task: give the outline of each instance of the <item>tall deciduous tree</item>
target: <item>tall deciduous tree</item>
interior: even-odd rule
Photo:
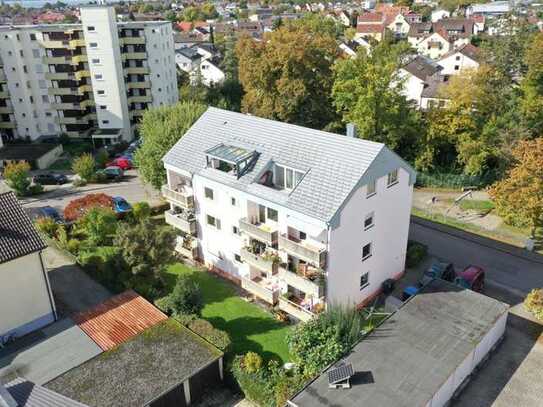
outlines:
[[[529,227],[534,237],[536,229],[543,226],[543,136],[532,140],[522,141],[514,148],[513,153],[515,160],[515,164],[508,173],[506,178],[493,185],[489,192],[495,202],[498,213],[509,223]]]
[[[285,23],[281,28],[265,35],[264,40],[258,42],[247,36],[240,38],[237,45],[237,53],[239,60],[239,77],[245,92],[242,102],[242,110],[259,116],[320,129],[333,120],[335,115],[331,104],[330,93],[333,79],[331,67],[338,54],[337,44],[334,37],[324,32],[313,31],[303,23]]]
[[[3,174],[5,178],[8,182],[9,186],[14,189],[17,195],[22,195],[26,193],[30,185],[30,181],[29,177],[30,173],[30,165],[26,162],[21,162],[15,163],[15,162],[7,165],[5,169]]]
[[[420,135],[421,127],[420,116],[402,94],[402,82],[398,72],[403,57],[408,51],[409,47],[403,43],[395,44],[384,41],[373,47],[370,53],[363,51],[358,52],[356,58],[340,60],[334,68],[335,74],[335,80],[332,93],[335,105],[345,123],[354,123],[361,138],[385,143],[406,158],[412,158],[412,147],[416,138]]]
[[[136,151],[135,160],[139,168],[139,171],[144,181],[152,185],[154,188],[159,189],[166,179],[166,174],[161,159],[184,134],[201,115],[206,109],[205,105],[189,102],[182,102],[172,106],[164,106],[154,109],[150,109],[145,112],[140,123],[140,132],[143,142],[140,148]]]
[[[526,122],[527,127],[532,131],[532,134],[537,135],[543,133],[543,33],[538,33],[533,38],[529,46],[525,55],[524,61],[527,67],[527,72],[521,83],[522,95],[521,110]]]

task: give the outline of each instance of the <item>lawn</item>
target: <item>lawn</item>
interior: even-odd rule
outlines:
[[[460,201],[459,205],[461,209],[466,210],[473,210],[483,212],[489,212],[495,208],[494,203],[489,200],[479,200],[465,199]]]
[[[172,285],[174,281],[174,276],[184,274],[189,275],[198,282],[203,293],[205,304],[202,313],[202,317],[210,322],[217,328],[225,331],[229,334],[232,341],[232,354],[241,354],[251,351],[257,352],[266,359],[280,359],[283,363],[289,360],[288,348],[285,339],[285,335],[291,327],[274,319],[273,316],[258,306],[247,302],[237,295],[235,290],[231,283],[204,271],[199,271],[185,265],[178,263],[169,268],[168,272],[172,277]]]

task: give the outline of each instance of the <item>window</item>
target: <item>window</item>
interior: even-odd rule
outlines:
[[[364,261],[369,258],[371,257],[372,253],[372,245],[373,244],[369,243],[362,247],[362,261]]]
[[[304,173],[300,171],[297,171],[293,169],[284,167],[276,164],[275,173],[275,184],[280,188],[291,189],[295,188],[298,183],[303,179]]]
[[[221,229],[221,224],[220,220],[210,215],[207,215],[206,220],[207,218],[207,224],[214,227],[219,230]]]
[[[237,206],[237,202],[235,197],[231,197],[231,205],[233,206]]]
[[[369,182],[367,186],[367,196],[368,198],[376,194],[376,180],[372,180],[374,181]]]
[[[276,222],[278,221],[278,214],[277,210],[271,208],[267,208],[267,217],[268,219],[273,221]]]
[[[32,33],[29,35],[30,39],[30,40],[35,41],[36,39],[36,35],[33,33]]]
[[[388,174],[388,178],[387,183],[388,186],[391,186],[397,183],[398,183],[398,170],[396,169]]]
[[[24,57],[24,53],[23,50],[20,50],[19,52],[21,57]]]
[[[374,226],[374,214],[373,212],[367,215],[366,216],[364,222],[364,230],[367,230]]]
[[[109,124],[109,120],[102,120],[102,124]]]
[[[94,64],[98,64],[100,63],[100,59],[96,58],[95,58],[90,61]]]
[[[90,42],[89,45],[90,48],[95,48],[99,45],[95,42]]]
[[[42,102],[45,103],[49,103],[49,99],[48,95],[42,95]]]
[[[32,49],[32,52],[33,58],[40,58],[40,53],[39,49]]]
[[[212,200],[214,199],[214,192],[211,188],[205,187],[205,192],[204,190],[205,196],[205,198]]]
[[[456,61],[459,61],[461,58],[458,54],[456,57]]]
[[[103,110],[107,109],[107,106],[105,105],[100,105],[100,109]]]
[[[93,26],[88,26],[87,29],[89,31],[95,31],[95,27]]]
[[[47,84],[45,80],[38,80],[38,84],[40,89],[45,89],[47,88]]]
[[[232,234],[237,235],[239,235],[239,228],[236,226],[232,226]]]
[[[103,90],[98,90],[97,93],[99,95],[105,95],[105,91]]]
[[[234,257],[236,262],[242,263],[242,260],[240,255],[239,254],[235,254]]]
[[[95,74],[95,79],[100,80],[104,77],[103,76],[102,74]]]
[[[360,290],[364,289],[365,288],[369,285],[369,273],[367,272],[363,274],[362,274],[360,278]]]

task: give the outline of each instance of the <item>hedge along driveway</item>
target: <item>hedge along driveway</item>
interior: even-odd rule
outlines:
[[[202,317],[212,323],[214,327],[226,331],[230,337],[232,342],[231,353],[236,354],[243,354],[249,351],[257,352],[265,359],[278,359],[284,362],[289,361],[289,353],[285,338],[291,326],[277,321],[273,316],[254,304],[249,303],[239,297],[233,285],[229,282],[207,272],[194,269],[178,262],[169,268],[168,273],[173,276],[183,274],[188,275],[200,285],[204,299],[204,307],[202,311]]]

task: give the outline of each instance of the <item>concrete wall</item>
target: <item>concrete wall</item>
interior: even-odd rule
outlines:
[[[40,328],[54,321],[54,311],[49,294],[49,284],[45,277],[39,253],[34,253],[0,265],[0,336],[9,333],[14,333],[19,336]]]
[[[36,164],[37,164],[38,169],[46,169],[52,164],[61,156],[63,152],[63,148],[61,144],[60,144],[38,159]]]
[[[385,279],[397,277],[404,271],[412,198],[413,186],[408,172],[400,168],[396,185],[387,187],[387,174],[393,167],[382,167],[376,174],[368,173],[366,179],[350,198],[338,216],[330,234],[330,246],[328,258],[327,303],[345,303],[358,304],[381,288],[381,284]],[[367,198],[367,182],[372,179],[377,179],[376,194]],[[362,262],[362,247],[372,242],[372,256]],[[364,231],[364,218],[373,211],[374,217],[374,226]],[[365,288],[360,288],[360,277],[369,271],[369,283]]]

